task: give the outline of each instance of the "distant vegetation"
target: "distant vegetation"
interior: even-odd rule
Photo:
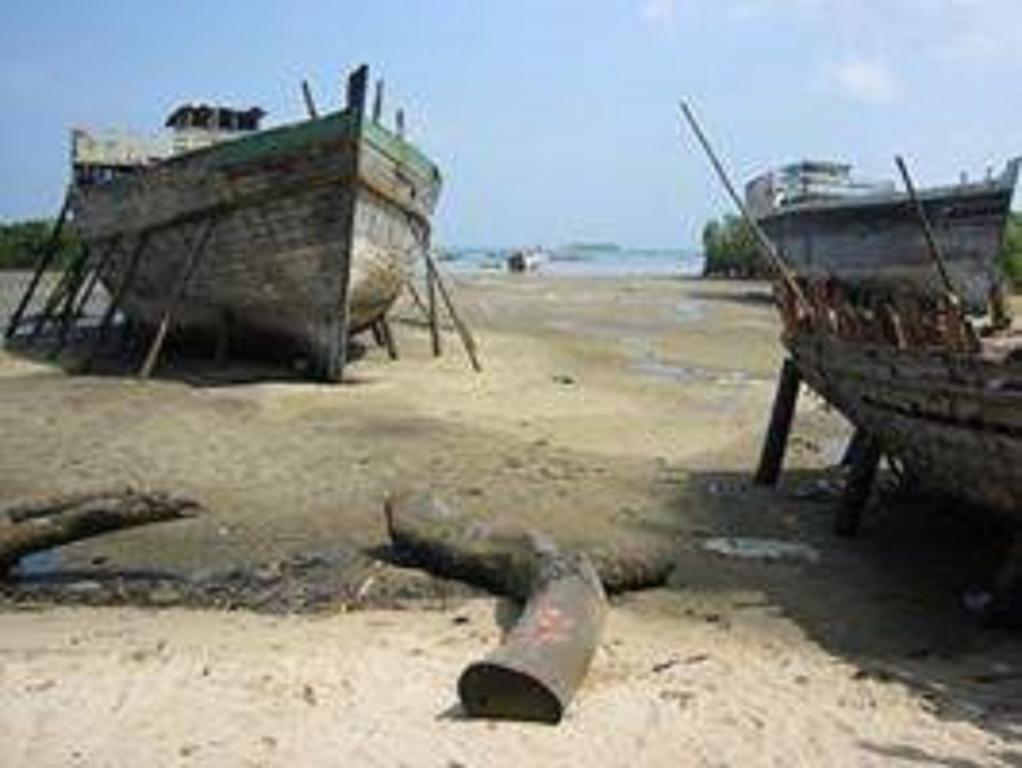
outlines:
[[[31,269],[35,264],[39,254],[48,240],[54,224],[53,220],[37,219],[17,222],[0,223],[0,270]],[[61,237],[53,266],[58,267],[66,264],[78,246],[77,240],[69,230],[65,229]]]
[[[1022,291],[1022,213],[1012,213],[1009,219],[1002,257],[1002,267],[1013,284],[1016,291]]]
[[[703,275],[709,277],[725,277],[745,279],[760,278],[768,276],[759,254],[754,237],[749,227],[741,217],[729,214],[718,220],[711,220],[704,227],[702,236],[705,258]]]

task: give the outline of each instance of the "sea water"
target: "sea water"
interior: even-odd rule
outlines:
[[[699,276],[702,272],[704,259],[702,253],[680,249],[648,249],[611,246],[605,247],[566,247],[543,251],[535,273],[559,276]],[[507,272],[507,259],[514,249],[488,248],[466,248],[450,247],[438,249],[437,257],[446,271],[462,274]]]

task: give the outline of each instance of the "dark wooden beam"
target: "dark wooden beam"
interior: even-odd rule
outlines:
[[[779,374],[778,383],[767,433],[764,441],[760,460],[755,476],[755,482],[760,485],[775,486],[779,477],[785,455],[792,422],[794,415],[801,382],[801,375],[795,363],[790,359],[785,359]]]
[[[70,211],[71,193],[69,189],[66,194],[53,229],[47,242],[38,257],[33,275],[8,323],[5,333],[5,338],[11,338],[19,326],[24,313],[33,297],[44,272],[50,265],[56,253],[62,231]]]
[[[851,537],[856,535],[860,526],[862,512],[869,500],[881,456],[880,443],[868,435],[863,438],[863,444],[851,466],[842,497],[835,515],[834,524],[834,531],[838,536]]]
[[[144,230],[138,237],[129,257],[125,270],[103,316],[99,326],[89,354],[82,366],[82,373],[90,370],[105,341],[114,317],[120,306],[127,292],[133,284],[142,255],[148,244],[150,234],[149,230]]]

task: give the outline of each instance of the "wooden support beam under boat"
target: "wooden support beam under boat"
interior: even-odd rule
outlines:
[[[83,315],[96,286],[99,282],[111,259],[118,249],[120,244],[119,234],[109,241],[99,260],[95,265],[89,279],[83,291],[73,315],[72,322],[76,322]]]
[[[834,518],[834,532],[839,536],[852,537],[857,534],[861,521],[861,514],[868,501],[874,482],[881,455],[880,442],[863,432],[862,445],[851,467],[844,491]]]
[[[849,467],[853,466],[858,462],[864,451],[868,448],[869,440],[868,434],[860,428],[856,428],[846,447],[841,460],[841,466]]]
[[[138,375],[139,379],[149,379],[155,367],[173,316],[178,312],[188,286],[199,265],[216,225],[216,220],[212,218],[205,223],[197,242],[193,246],[187,262],[171,295],[162,315],[157,330]]]
[[[88,372],[92,367],[105,341],[114,317],[133,282],[137,273],[140,260],[147,246],[150,234],[150,230],[143,230],[138,237],[129,257],[125,271],[109,303],[100,323],[91,349],[88,356],[82,365],[81,372]]]
[[[60,237],[70,211],[71,193],[69,189],[66,194],[52,232],[37,260],[33,275],[12,316],[5,331],[5,338],[9,339],[13,336],[20,324],[25,311],[33,298],[43,274],[52,262],[56,254]]]
[[[93,260],[91,251],[88,246],[84,246],[81,260],[75,267],[75,271],[63,300],[63,306],[60,313],[59,328],[56,342],[50,353],[51,357],[55,356],[63,347],[72,324],[76,315],[76,310],[79,304],[79,298],[89,280]]]
[[[478,359],[477,350],[474,338],[466,325],[461,318],[455,307],[453,300],[441,275],[427,248],[426,253],[427,268],[433,274],[436,285],[444,302],[449,315],[461,340],[474,371],[478,373],[482,371],[481,365]]]
[[[80,287],[85,265],[89,257],[89,249],[83,245],[76,253],[71,262],[66,268],[47,298],[43,310],[37,315],[31,332],[28,338],[29,345],[39,336],[46,325],[54,316],[61,303],[67,309],[71,304]]]
[[[378,322],[379,328],[384,345],[387,350],[389,358],[394,361],[399,360],[399,353],[394,336],[392,326],[385,315]]]
[[[424,256],[426,267],[427,317],[430,331],[432,352],[435,358],[442,354],[442,346],[437,307],[436,272],[433,268],[432,261],[428,255],[428,243],[424,250]]]
[[[802,378],[801,374],[793,360],[786,358],[779,373],[778,383],[767,433],[764,440],[760,461],[755,476],[756,485],[775,486],[782,468]]]

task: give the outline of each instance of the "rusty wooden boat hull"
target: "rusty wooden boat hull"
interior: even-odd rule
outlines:
[[[208,238],[173,320],[173,330],[194,330],[254,337],[303,351],[318,361],[347,340],[330,337],[358,333],[383,315],[403,289],[411,263],[428,245],[430,219],[442,185],[437,167],[410,144],[351,109],[266,131],[178,156],[103,183],[76,188],[72,194],[73,223],[92,253],[113,252],[101,279],[113,294],[129,278],[120,308],[126,317],[149,328],[157,324],[168,303],[169,290],[181,279],[198,240]]]
[[[843,339],[834,334],[802,331],[787,338],[787,345],[806,383],[859,427],[877,439],[885,453],[900,460],[925,489],[1004,513],[1022,523],[1022,336],[1007,336],[986,343],[978,353],[955,352],[939,348],[898,348],[889,344]]]

